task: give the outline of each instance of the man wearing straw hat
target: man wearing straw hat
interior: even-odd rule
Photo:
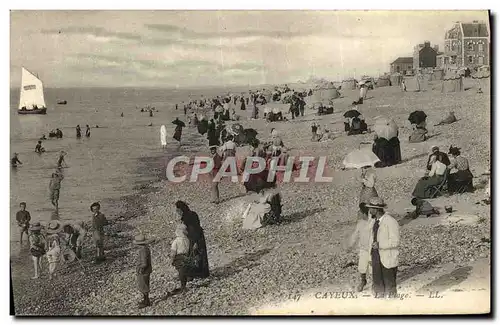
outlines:
[[[397,291],[396,279],[399,253],[399,224],[395,219],[384,211],[386,205],[381,197],[372,197],[366,207],[369,208],[369,213],[373,218],[369,226],[370,232],[371,259],[372,265],[373,290],[376,298],[382,298],[386,297],[390,298],[396,297]]]
[[[150,286],[150,276],[152,272],[151,258],[151,254],[150,249],[148,245],[151,241],[147,239],[144,235],[141,234],[136,236],[133,242],[134,244],[139,246],[139,250],[137,262],[137,282],[139,290],[143,295],[143,300],[139,304],[139,308],[141,309],[152,305],[149,298]]]
[[[96,246],[96,253],[95,264],[99,263],[105,260],[104,253],[104,226],[108,223],[103,213],[100,212],[100,203],[94,201],[90,208],[93,214],[92,218],[93,234],[93,240]]]

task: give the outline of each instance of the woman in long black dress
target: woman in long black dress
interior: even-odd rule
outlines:
[[[190,241],[190,253],[194,258],[194,266],[189,272],[191,277],[207,278],[210,274],[209,267],[206,244],[203,228],[201,227],[199,218],[196,212],[192,211],[184,201],[177,201],[176,204],[177,212],[181,218],[181,221],[186,225],[188,232],[188,237]]]

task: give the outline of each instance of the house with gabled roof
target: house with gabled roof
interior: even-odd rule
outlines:
[[[474,21],[469,23],[459,22],[455,22],[454,26],[445,33],[444,52],[438,56],[437,61],[439,67],[447,69],[452,69],[464,67],[472,69],[486,65],[490,65],[490,34],[489,23],[478,21]]]

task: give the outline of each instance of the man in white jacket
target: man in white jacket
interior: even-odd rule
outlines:
[[[396,297],[397,291],[397,285],[396,280],[399,251],[399,224],[395,219],[384,211],[386,205],[382,199],[378,197],[372,197],[366,207],[369,207],[369,213],[372,217],[370,224],[370,238],[372,269],[373,290],[376,298],[386,298]]]

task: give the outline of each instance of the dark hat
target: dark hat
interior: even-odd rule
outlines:
[[[368,205],[367,203],[366,206],[367,208],[371,208],[382,209],[387,206],[386,205],[383,200],[382,198],[376,197],[372,197],[369,201]]]
[[[31,223],[30,230],[33,231],[39,231],[41,230],[41,226],[40,222],[36,222],[32,224]]]
[[[412,198],[411,203],[412,205],[416,206],[418,202],[418,198],[414,197],[416,198]]]
[[[368,213],[368,209],[366,205],[367,204],[363,202],[359,204],[359,208],[360,210],[363,214],[367,214]]]
[[[460,148],[456,147],[450,146],[448,154],[454,155],[456,156],[460,155]]]
[[[100,203],[99,202],[95,202],[91,204],[90,209],[92,210],[93,207],[96,206],[99,208],[100,208]]]

